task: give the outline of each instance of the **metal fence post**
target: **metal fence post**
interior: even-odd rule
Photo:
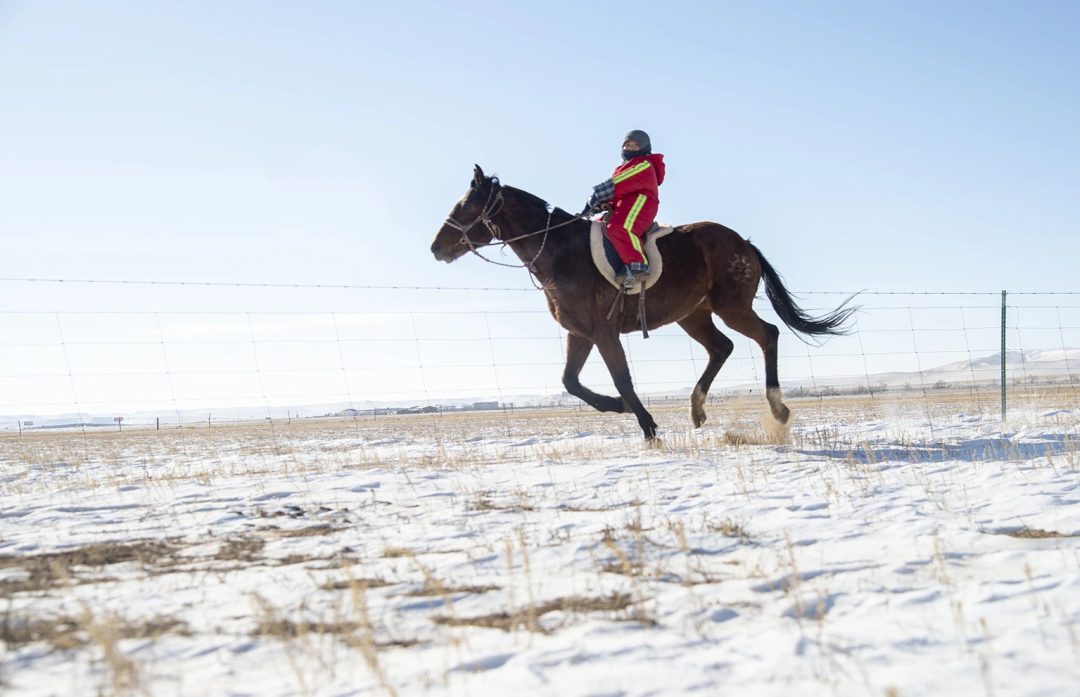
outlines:
[[[1006,359],[1007,342],[1006,317],[1006,304],[1007,292],[1003,289],[1001,292],[1001,418],[1004,423],[1006,418],[1007,408],[1007,382]]]

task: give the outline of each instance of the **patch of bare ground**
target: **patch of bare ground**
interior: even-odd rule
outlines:
[[[538,510],[535,506],[527,503],[521,503],[502,505],[494,502],[486,498],[480,498],[468,503],[467,509],[473,511],[511,511],[515,512],[532,511]]]
[[[357,631],[370,630],[369,626],[361,622],[338,621],[322,622],[294,621],[277,617],[263,619],[250,634],[256,637],[272,637],[285,640],[298,638],[311,634],[335,636],[340,638],[348,644],[355,642]],[[376,641],[372,644],[379,649],[414,646],[424,642],[416,639],[393,639],[386,641]]]
[[[451,554],[464,553],[464,549],[429,550],[415,551],[409,548],[403,547],[385,547],[383,553],[384,558],[418,557],[419,556],[437,554]]]
[[[610,506],[591,506],[568,504],[563,504],[557,507],[558,510],[566,512],[609,512],[620,508],[631,507],[640,507],[644,505],[640,500],[636,500],[614,504]]]
[[[53,651],[81,648],[95,641],[94,632],[100,630],[101,620],[95,620],[89,613],[79,617],[64,616],[42,619],[35,619],[7,614],[0,623],[0,639],[9,651],[24,645],[40,642],[48,644]],[[190,636],[188,625],[173,616],[160,616],[141,620],[131,620],[120,618],[110,618],[109,631],[119,639],[146,639],[155,640],[166,634]]]
[[[420,589],[403,594],[412,597],[430,597],[451,594],[463,593],[480,594],[496,590],[500,590],[500,586],[484,585],[472,585],[456,586],[444,585],[441,583],[427,583]]]
[[[1061,538],[1076,537],[1079,535],[1073,534],[1065,534],[1058,532],[1032,528],[1025,528],[1018,530],[1004,531],[995,531],[991,534],[998,534],[1023,539],[1038,539]]]
[[[437,624],[451,626],[470,626],[500,629],[507,632],[516,628],[525,628],[535,631],[545,631],[536,625],[536,620],[546,614],[557,611],[572,613],[607,612],[621,612],[631,607],[634,603],[630,594],[616,593],[609,596],[591,598],[574,596],[552,600],[519,611],[498,613],[471,617],[439,616],[431,619]],[[648,621],[634,616],[631,612],[631,616],[623,618],[638,621]]]
[[[263,548],[265,545],[265,541],[261,539],[252,537],[233,537],[227,539],[215,555],[213,559],[220,560],[247,561],[252,561]]]
[[[179,547],[168,541],[142,540],[133,542],[115,543],[97,543],[63,551],[32,555],[0,555],[0,569],[22,568],[28,577],[18,580],[0,581],[0,597],[10,597],[13,593],[49,590],[63,584],[86,582],[75,579],[74,568],[79,567],[102,568],[110,565],[128,562],[137,562],[143,566],[152,565],[162,558],[170,557]],[[101,582],[107,579],[95,579],[89,582]]]
[[[365,590],[375,588],[380,588],[394,585],[393,583],[380,579],[362,579],[354,579],[338,581],[328,581],[319,587],[323,590],[350,590],[357,587]]]
[[[331,525],[325,524],[293,529],[285,529],[267,528],[260,531],[265,531],[271,536],[277,538],[296,538],[320,536],[328,535],[338,529]]]
[[[645,567],[644,562],[638,559],[614,559],[609,561],[600,567],[600,572],[618,574],[630,577],[640,577],[644,576]]]

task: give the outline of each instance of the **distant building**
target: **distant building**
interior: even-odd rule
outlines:
[[[491,401],[489,402],[477,402],[472,404],[471,407],[474,410],[495,410],[499,409],[499,403],[496,401]]]
[[[352,408],[347,408],[340,412],[340,416],[351,417],[359,416],[361,414],[360,410]]]
[[[440,411],[439,407],[433,406],[426,406],[422,407],[416,406],[411,407],[398,410],[397,413],[401,415],[431,413],[436,413]]]

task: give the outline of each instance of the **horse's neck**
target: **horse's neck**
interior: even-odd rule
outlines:
[[[501,238],[508,240],[521,236],[528,236],[507,244],[523,264],[533,264],[537,275],[542,282],[553,281],[557,275],[564,275],[570,272],[566,265],[567,251],[575,245],[584,245],[584,251],[574,257],[587,256],[587,235],[580,239],[572,233],[585,223],[578,221],[558,221],[549,217],[547,208],[528,197],[523,197],[516,191],[506,192],[507,212],[504,218]],[[549,225],[559,225],[545,234],[544,229]],[[557,269],[556,262],[562,258]]]
[[[523,236],[522,238],[507,244],[523,263],[533,262],[539,271],[549,276],[552,270],[545,254],[539,254],[545,243],[545,236],[543,232],[550,219],[545,208],[514,200],[514,211],[506,216],[509,223],[502,234],[503,239],[512,239]]]

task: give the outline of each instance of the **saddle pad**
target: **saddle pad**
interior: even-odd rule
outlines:
[[[605,252],[605,240],[604,223],[600,221],[593,221],[591,228],[590,244],[592,256],[594,263],[601,275],[614,287],[619,287],[615,280],[615,268]],[[677,229],[669,225],[659,224],[658,228],[648,235],[644,243],[644,250],[651,268],[651,273],[646,282],[646,289],[651,288],[659,279],[663,271],[662,260],[656,241],[660,238],[673,232]],[[627,294],[636,294],[640,292],[641,283],[639,280]]]

